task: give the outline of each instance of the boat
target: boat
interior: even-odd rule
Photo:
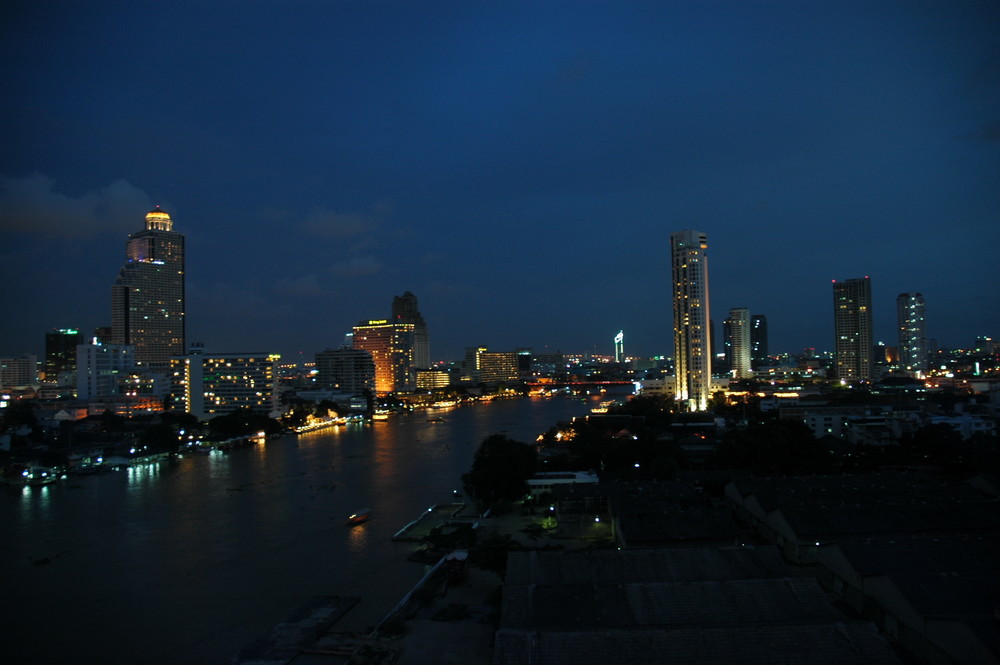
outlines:
[[[371,508],[363,508],[352,514],[347,519],[347,525],[356,525],[361,524],[369,520],[371,516],[372,510]]]
[[[435,416],[427,418],[427,422],[432,423],[441,423],[445,422],[444,418],[438,416]]]

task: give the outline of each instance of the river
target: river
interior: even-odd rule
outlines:
[[[224,453],[219,452],[94,476],[74,477],[46,487],[0,487],[0,568],[3,572],[2,649],[4,662],[80,663],[224,663],[315,595],[359,596],[362,600],[337,626],[357,630],[376,624],[423,574],[424,566],[404,560],[415,545],[391,542],[392,535],[429,505],[450,500],[483,437],[500,432],[527,443],[556,422],[586,413],[591,405],[572,398],[524,398],[465,406],[440,412],[445,422],[427,422],[427,411],[400,416],[386,422],[323,430]],[[360,527],[347,528],[344,517],[366,505],[373,508],[373,519]]]

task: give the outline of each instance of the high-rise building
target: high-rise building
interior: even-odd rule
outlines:
[[[429,338],[426,324],[418,309],[416,296],[407,290],[403,295],[394,297],[392,304],[392,322],[399,324],[413,324],[412,341],[413,346],[412,353],[412,369],[418,368],[422,369],[429,368],[431,364],[429,350]]]
[[[731,378],[738,379],[743,379],[752,377],[751,364],[751,331],[750,310],[746,308],[733,308],[724,322],[725,334],[725,355]]]
[[[316,353],[316,383],[319,388],[347,393],[362,393],[368,390],[375,390],[375,365],[370,352],[364,350],[347,348],[329,349]]]
[[[184,235],[174,232],[171,217],[158,206],[146,214],[146,229],[129,235],[126,247],[126,261],[120,271],[112,290],[112,341],[116,344],[133,346],[139,368],[156,369],[168,369],[172,357],[185,354],[185,290]]]
[[[375,367],[375,392],[380,395],[413,390],[413,383],[411,371],[413,347],[414,323],[395,323],[386,319],[362,321],[353,328],[352,348],[369,352]]]
[[[707,234],[698,231],[684,230],[671,234],[671,246],[673,293],[673,319],[675,374],[675,400],[692,411],[701,411],[707,409],[711,391],[711,358],[709,296],[707,254]]]
[[[280,358],[279,354],[259,353],[212,353],[197,351],[185,356],[176,356],[171,359],[172,381],[171,395],[173,408],[183,410],[200,418],[205,418],[228,414],[240,409],[247,409],[267,415],[275,411],[275,386],[278,376],[277,365]]]
[[[620,330],[613,338],[615,354],[615,362],[620,363],[625,360],[624,353],[623,340],[624,336],[623,331]]]
[[[767,320],[765,315],[751,315],[751,365],[753,369],[757,369],[770,363],[769,356],[768,343]]]
[[[836,377],[843,381],[870,381],[872,377],[872,359],[873,343],[871,286],[869,276],[833,282],[834,325],[835,329],[835,367]]]
[[[898,350],[900,367],[910,372],[925,372],[928,368],[928,351],[925,324],[925,299],[920,293],[902,293],[897,298],[897,320],[899,336],[899,343]]]
[[[75,372],[77,364],[77,346],[83,342],[82,334],[77,329],[59,329],[45,334],[45,379],[50,382],[56,382],[60,373]]]

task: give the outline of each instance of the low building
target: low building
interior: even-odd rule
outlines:
[[[171,394],[173,408],[191,413],[201,419],[231,413],[239,409],[249,409],[266,415],[276,411],[276,387],[278,354],[261,353],[214,353],[200,352],[170,359],[173,378]]]

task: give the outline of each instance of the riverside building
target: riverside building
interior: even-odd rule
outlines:
[[[688,411],[703,411],[707,409],[711,391],[711,359],[709,297],[707,253],[707,235],[701,231],[683,230],[671,234],[671,249],[673,292],[673,319],[675,374],[674,396],[677,403],[686,405]]]

